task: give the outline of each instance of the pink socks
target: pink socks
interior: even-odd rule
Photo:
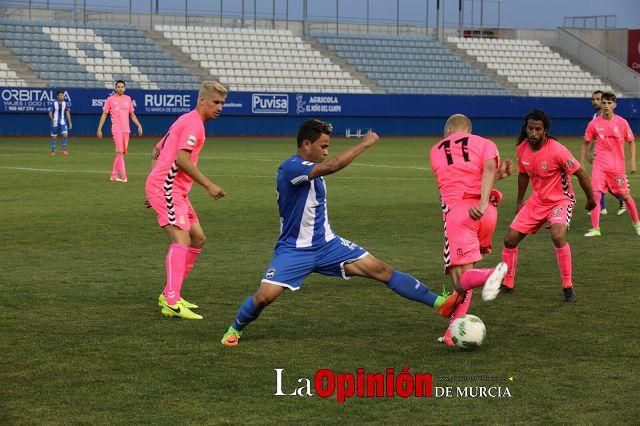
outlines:
[[[122,154],[117,153],[114,160],[113,166],[112,177],[117,177],[118,173],[120,176],[123,180],[127,179],[124,159],[124,155]]]
[[[181,299],[180,292],[185,276],[186,263],[189,250],[186,246],[178,244],[171,244],[166,257],[166,262],[167,282],[163,293],[169,305],[173,305]]]
[[[502,261],[507,264],[507,272],[505,277],[502,284],[510,288],[513,288],[515,283],[515,277],[518,260],[518,247],[510,248],[504,247],[502,253]]]
[[[638,212],[634,199],[630,197],[630,198],[624,201],[626,207],[629,212],[630,215],[633,223],[638,223],[639,219]]]
[[[595,208],[591,210],[590,217],[591,215],[591,220],[592,228],[597,229],[599,229],[599,223],[601,211],[600,203],[600,199],[604,196],[602,193],[598,192],[595,196],[596,202],[596,206]]]
[[[573,286],[572,279],[572,257],[569,243],[560,248],[555,248],[559,268],[562,282],[562,288],[568,288]]]
[[[482,286],[486,281],[490,275],[493,271],[493,269],[470,269],[463,273],[460,278],[460,286],[466,291]]]

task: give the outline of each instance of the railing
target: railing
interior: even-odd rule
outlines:
[[[625,90],[624,96],[640,97],[640,75],[623,63],[592,46],[570,32],[563,28],[558,28],[558,47],[592,69],[599,74],[612,81]]]
[[[563,27],[567,28],[586,29],[609,29],[617,27],[617,15],[598,15],[596,16],[583,16],[565,17],[564,20]]]

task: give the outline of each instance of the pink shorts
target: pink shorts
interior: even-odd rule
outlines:
[[[607,192],[608,190],[617,195],[622,195],[629,194],[630,190],[626,174],[623,170],[619,172],[608,172],[595,167],[593,167],[591,181],[594,192]]]
[[[547,221],[552,224],[561,224],[569,226],[570,224],[575,202],[569,199],[554,204],[544,205],[540,204],[528,199],[516,215],[510,226],[510,227],[519,232],[525,234],[535,234]]]
[[[480,220],[475,220],[470,217],[468,209],[478,204],[479,198],[468,198],[461,201],[455,205],[450,207],[443,205],[443,214],[445,241],[443,253],[445,268],[445,273],[449,273],[449,268],[453,266],[472,264],[482,259],[483,254],[491,253],[491,241],[497,222],[497,202],[492,203]]]
[[[198,217],[189,200],[188,196],[178,193],[174,193],[169,197],[154,195],[149,197],[149,191],[147,191],[147,199],[153,209],[157,214],[159,226],[163,227],[167,225],[172,225],[186,231],[190,231],[192,223],[198,223]]]
[[[127,150],[129,141],[130,133],[126,132],[128,133],[117,133],[113,134],[113,138],[115,146],[115,151],[120,152],[127,153]]]

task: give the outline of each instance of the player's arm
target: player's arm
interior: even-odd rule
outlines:
[[[530,180],[529,175],[521,172],[518,176],[518,189],[516,203],[516,213],[520,210],[523,204],[524,197]]]
[[[491,191],[495,182],[498,168],[497,166],[498,158],[492,158],[484,162],[481,184],[481,193],[479,205],[471,207],[468,211],[471,218],[475,220],[481,219],[488,207],[489,199]]]
[[[104,110],[100,118],[97,131],[97,137],[98,139],[102,139],[102,128],[106,120],[107,114],[109,114],[105,111]]]
[[[496,171],[494,179],[494,186],[497,181],[507,178],[512,175],[512,169],[513,163],[511,159],[505,159],[500,165]]]
[[[141,136],[143,132],[142,126],[141,125],[137,117],[134,112],[130,112],[130,115],[131,119],[137,127],[139,136]]]
[[[635,141],[633,138],[629,144],[630,157],[629,172],[631,173],[635,173],[637,169],[636,156],[636,148]]]
[[[205,176],[199,170],[191,160],[190,151],[180,149],[178,152],[176,162],[177,166],[182,170],[197,183],[203,187],[215,200],[222,198],[225,194],[224,190],[220,187],[214,184]]]
[[[377,134],[373,132],[369,132],[363,137],[359,144],[348,150],[339,153],[325,162],[317,164],[311,171],[308,176],[309,180],[322,176],[332,174],[344,168],[352,162],[368,148],[374,145],[379,138]]]
[[[582,166],[580,169],[574,173],[578,180],[581,187],[586,195],[587,201],[585,205],[585,209],[590,211],[595,208],[596,204],[591,183],[590,178]]]
[[[595,146],[594,142],[595,141],[591,140],[584,139],[581,147],[580,158],[580,164],[585,164],[585,161],[587,157],[587,154],[591,148]]]
[[[158,158],[160,154],[160,150],[154,145],[151,152],[151,168],[152,170],[155,166]]]
[[[52,123],[54,123],[54,118],[51,110],[49,110],[48,115],[49,116]]]
[[[71,130],[73,126],[72,125],[71,117],[69,109],[66,110],[66,116],[68,124],[69,122],[68,129]]]

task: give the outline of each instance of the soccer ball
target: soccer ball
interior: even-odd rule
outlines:
[[[477,347],[481,345],[486,335],[486,327],[481,319],[474,315],[467,314],[465,316],[455,319],[450,326],[450,330],[451,338],[455,345],[461,348],[470,349]]]

